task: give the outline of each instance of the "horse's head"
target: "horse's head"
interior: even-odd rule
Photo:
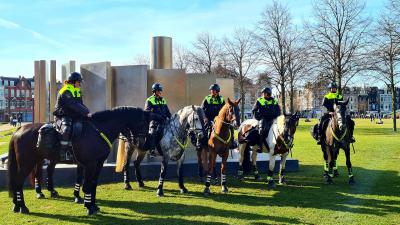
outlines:
[[[345,100],[347,101],[337,101],[334,105],[334,111],[335,109],[334,118],[335,116],[338,124],[339,129],[342,130],[346,124],[346,113],[347,105],[349,101],[349,99]]]
[[[287,142],[288,140],[289,146],[293,146],[294,135],[296,131],[296,129],[298,125],[300,116],[299,115],[297,111],[295,114],[291,114],[285,115],[285,128],[284,135]]]
[[[240,97],[238,100],[232,101],[228,97],[228,101],[221,110],[220,113],[224,114],[222,119],[226,122],[230,123],[231,124],[236,128],[238,128],[240,125],[240,111],[238,105],[240,103],[241,99]]]
[[[181,120],[181,121],[185,121],[186,125],[187,130],[188,128],[188,133],[193,135],[196,137],[198,144],[205,136],[204,113],[201,107],[192,105],[184,108],[177,113],[180,114]]]

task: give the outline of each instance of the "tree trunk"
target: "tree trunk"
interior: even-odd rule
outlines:
[[[396,99],[396,89],[394,83],[394,70],[393,61],[391,61],[390,66],[390,88],[392,92],[392,102],[393,120],[393,131],[396,132],[397,132],[396,119],[397,115],[396,114],[396,106],[397,108]]]
[[[294,111],[294,88],[293,81],[291,81],[290,88],[290,111],[293,115]]]
[[[281,90],[282,100],[281,98],[282,102],[282,111],[284,115],[286,112],[286,103],[285,105],[286,101],[285,88],[285,87],[283,82],[281,82]]]
[[[243,81],[240,86],[240,94],[241,100],[240,104],[241,102],[240,113],[241,117],[241,121],[244,121],[244,112],[245,98],[245,94],[243,85]]]

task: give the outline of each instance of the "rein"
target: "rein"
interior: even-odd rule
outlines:
[[[332,126],[329,126],[330,130],[332,134],[336,141],[337,140],[339,142],[341,142],[346,135],[347,133],[347,126],[345,129],[341,137],[339,139],[333,130]]]
[[[92,128],[96,130],[102,138],[107,144],[109,148],[110,151],[112,148],[112,144],[111,142],[106,135],[95,126],[92,122],[88,121],[87,121],[92,127]]]
[[[215,132],[215,129],[213,129],[213,133],[216,139],[222,142],[223,144],[228,145],[230,144],[231,138],[232,136],[231,131],[232,130],[228,129],[229,133],[228,139],[226,140],[225,140],[221,137]],[[222,120],[218,115],[215,119],[216,121],[217,117],[222,123],[227,125],[232,126],[231,123],[226,122]],[[215,127],[215,122],[214,125]]]

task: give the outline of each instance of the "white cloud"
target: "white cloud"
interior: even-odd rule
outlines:
[[[1,18],[0,19],[0,27],[8,29],[16,29],[20,28],[20,25],[11,21]]]

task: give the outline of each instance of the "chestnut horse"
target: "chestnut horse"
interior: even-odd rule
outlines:
[[[222,158],[221,167],[221,184],[223,193],[227,193],[228,189],[226,183],[226,167],[227,161],[229,154],[229,149],[231,141],[231,138],[234,138],[234,134],[230,131],[232,126],[236,127],[236,128],[240,126],[240,120],[239,109],[238,105],[241,99],[239,99],[233,102],[228,98],[227,103],[223,106],[218,115],[214,120],[214,124],[212,132],[210,137],[208,141],[208,166],[207,177],[205,185],[204,194],[207,195],[211,193],[210,191],[211,179],[213,172],[214,167],[216,163],[216,158],[218,154]]]

